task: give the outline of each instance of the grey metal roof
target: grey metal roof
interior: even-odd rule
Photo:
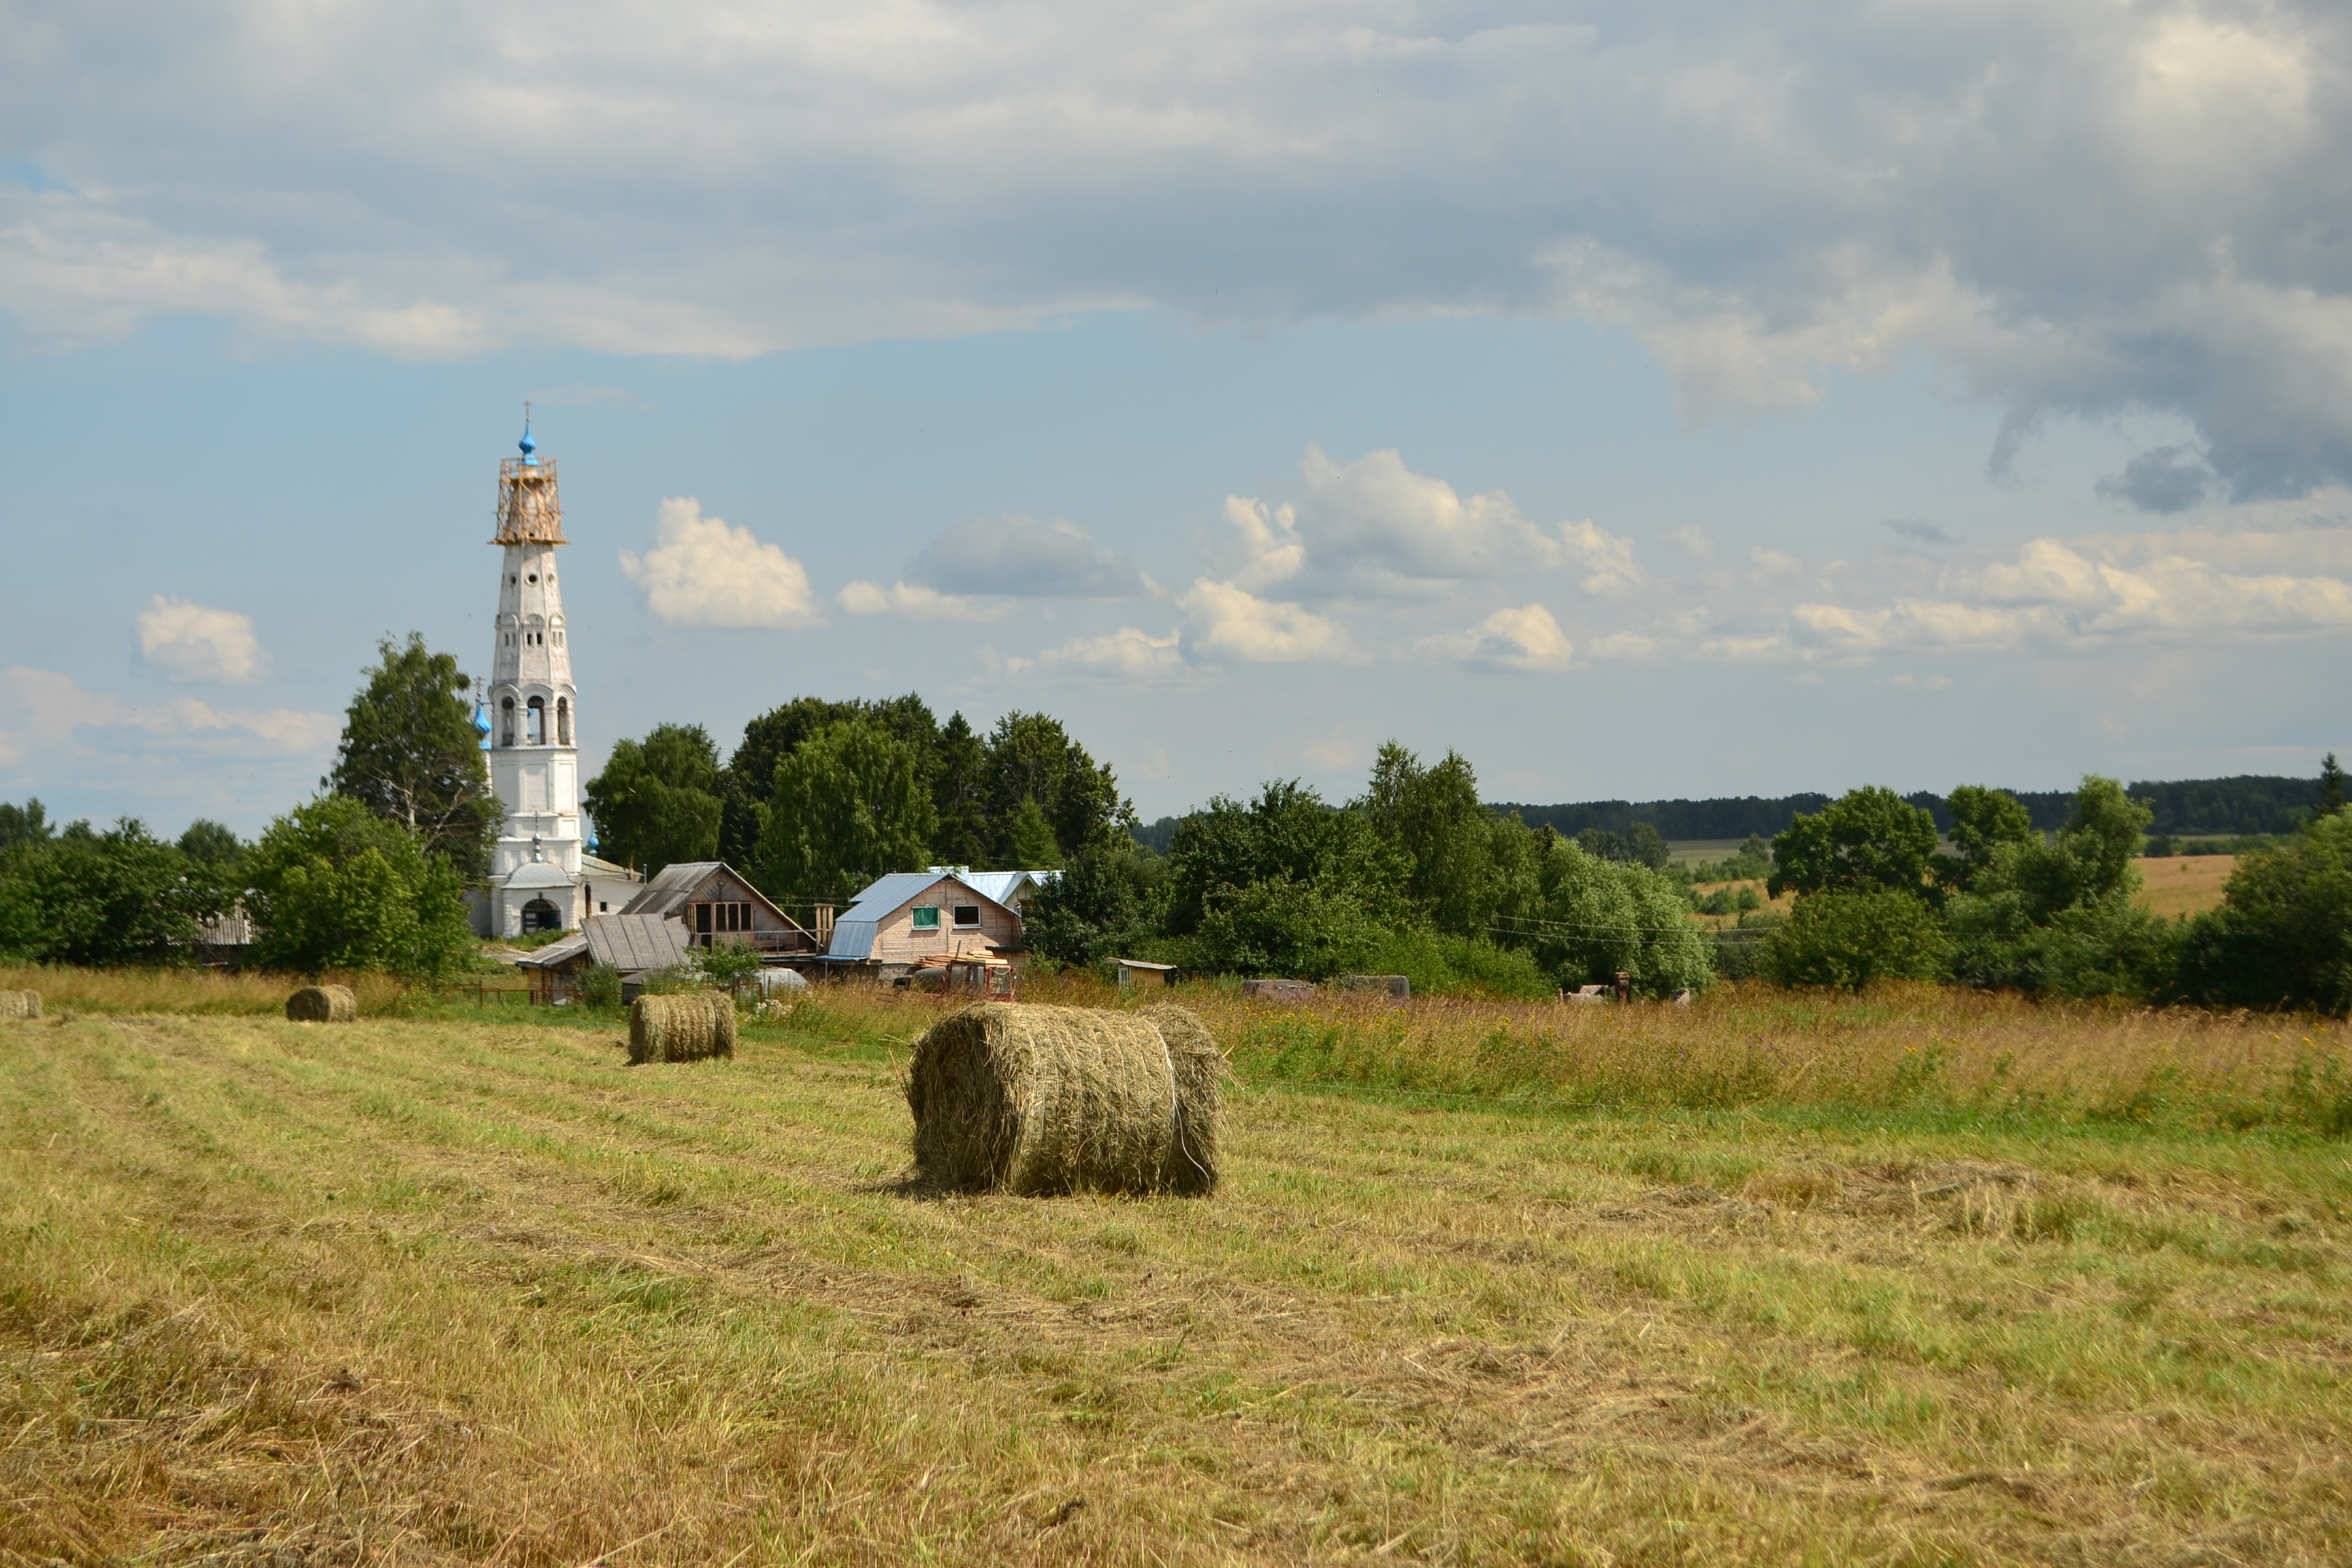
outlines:
[[[864,960],[869,957],[879,923],[905,904],[941,883],[952,882],[1003,908],[1003,901],[973,886],[973,877],[928,871],[887,874],[860,891],[856,902],[835,921],[826,956],[837,960]]]
[[[1011,908],[1028,888],[1041,888],[1060,876],[1060,871],[1048,869],[1017,870],[956,872],[961,880],[990,899]]]
[[[666,867],[632,897],[622,911],[625,914],[673,914],[709,876],[727,868],[720,861],[675,863]]]
[[[674,966],[685,962],[689,948],[684,922],[670,917],[624,913],[590,917],[581,931],[517,960],[518,966],[557,967],[585,953],[590,960],[629,974]]]

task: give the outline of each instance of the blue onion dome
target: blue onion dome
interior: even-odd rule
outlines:
[[[527,418],[524,431],[519,443],[519,448],[522,454],[526,464],[535,464],[536,442],[530,432],[530,422]]]
[[[473,723],[473,727],[478,734],[486,739],[491,731],[492,725],[484,702],[478,700]]]

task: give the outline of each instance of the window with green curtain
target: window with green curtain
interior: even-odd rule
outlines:
[[[936,906],[921,906],[912,909],[912,928],[917,931],[937,931],[940,927],[940,909]]]

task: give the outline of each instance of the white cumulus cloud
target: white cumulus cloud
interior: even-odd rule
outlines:
[[[80,756],[190,753],[218,759],[327,756],[340,735],[342,722],[337,714],[282,708],[255,710],[224,709],[185,696],[151,705],[83,689],[68,675],[18,665],[0,671],[0,765],[14,765],[36,754]]]
[[[1570,668],[1573,647],[1549,611],[1540,604],[1499,609],[1465,633],[1425,638],[1417,646],[1423,654],[1454,660],[1469,668],[1481,670],[1557,671]]]
[[[705,518],[696,498],[673,498],[660,502],[652,546],[642,556],[625,550],[618,553],[623,571],[646,595],[648,607],[658,618],[672,625],[709,628],[795,627],[822,624],[805,568],[778,546],[760,542],[749,529],[733,527],[718,518]]]
[[[917,618],[939,618],[971,621],[1001,620],[1015,608],[1010,603],[984,601],[967,596],[943,594],[927,585],[898,581],[887,586],[866,580],[854,580],[837,593],[835,601],[848,614],[862,616],[893,615]]]
[[[950,594],[1048,597],[1118,597],[1141,593],[1146,584],[1133,563],[1097,545],[1084,530],[1061,519],[1045,522],[1016,517],[971,521],[947,531],[908,563],[905,579]]]
[[[269,672],[272,659],[257,640],[250,615],[214,608],[159,594],[135,618],[143,661],[173,681],[250,684],[263,679]]]
[[[1202,578],[1175,602],[1191,620],[1190,649],[1196,658],[1216,662],[1248,663],[1301,662],[1356,662],[1362,658],[1339,623],[1289,602],[1269,602],[1234,584]]]
[[[1006,668],[1015,673],[1037,666],[1066,664],[1089,673],[1131,680],[1147,680],[1173,674],[1184,667],[1180,632],[1172,630],[1164,637],[1155,637],[1135,627],[1121,627],[1110,634],[1076,639],[1033,658],[1008,659]]]

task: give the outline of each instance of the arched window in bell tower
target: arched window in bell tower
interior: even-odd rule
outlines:
[[[502,723],[501,730],[501,746],[512,748],[516,743],[515,704],[511,695],[501,699]]]
[[[546,744],[545,709],[543,699],[534,696],[527,700],[527,733],[526,743],[530,745]]]
[[[571,715],[567,698],[558,697],[556,704],[557,728],[557,744],[569,747],[572,742],[572,734]]]

